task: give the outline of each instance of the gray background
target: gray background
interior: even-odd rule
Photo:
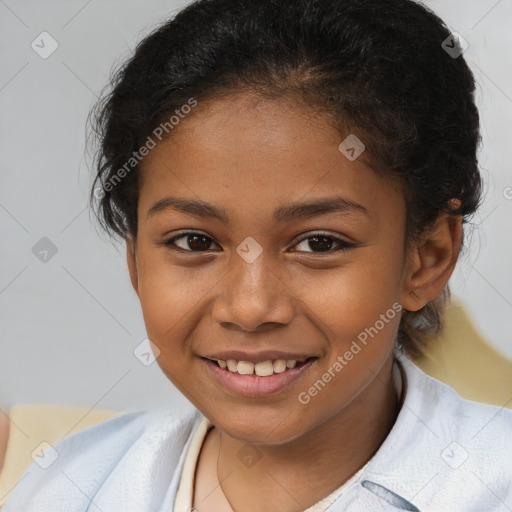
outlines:
[[[92,175],[84,159],[85,121],[89,110],[107,80],[112,65],[128,57],[135,44],[164,18],[187,3],[171,1],[110,1],[0,0],[0,37],[3,50],[0,71],[0,142],[1,146],[0,227],[1,244],[0,261],[0,403],[5,408],[17,403],[71,403],[93,408],[147,408],[167,403],[188,404],[155,365],[144,366],[132,353],[146,336],[139,303],[129,281],[123,244],[116,250],[97,227],[86,203]],[[479,157],[486,184],[486,201],[473,222],[475,228],[469,240],[470,248],[451,281],[455,296],[464,302],[480,331],[500,351],[512,359],[512,335],[508,320],[512,314],[512,175],[510,168],[512,157],[512,69],[510,65],[512,1],[446,0],[425,2],[445,20],[452,31],[459,32],[470,45],[464,54],[478,81],[477,100],[481,115],[484,144]],[[41,58],[30,45],[45,30],[58,42],[58,49],[47,59]],[[31,251],[44,236],[57,247],[57,252],[44,263]]]

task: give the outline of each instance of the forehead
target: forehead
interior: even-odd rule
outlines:
[[[374,215],[380,207],[391,202],[401,203],[403,198],[398,181],[376,172],[366,164],[364,152],[354,160],[342,144],[349,134],[341,135],[330,118],[300,102],[287,98],[270,100],[251,95],[237,95],[217,100],[200,103],[189,117],[182,120],[169,137],[157,145],[145,158],[141,165],[142,176],[139,205],[142,216],[147,215],[157,202],[169,195],[224,205],[224,211],[228,217],[238,214],[265,216],[268,207],[271,222],[276,222],[275,207],[280,204],[337,196],[358,204]]]

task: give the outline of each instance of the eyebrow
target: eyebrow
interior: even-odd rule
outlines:
[[[279,207],[274,211],[273,218],[274,222],[281,223],[323,215],[336,213],[345,215],[350,213],[363,214],[369,216],[369,212],[364,206],[343,197],[336,196],[308,202],[298,202],[285,204]],[[228,226],[230,223],[228,214],[225,209],[205,202],[200,200],[195,200],[172,197],[169,196],[159,200],[148,210],[147,216],[150,217],[165,210],[172,209],[188,214],[206,218],[216,218]]]

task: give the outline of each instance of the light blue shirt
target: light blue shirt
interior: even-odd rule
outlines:
[[[328,512],[395,511],[445,512],[512,512],[512,411],[463,399],[450,387],[425,374],[404,355],[397,355],[405,374],[405,399],[395,424],[387,437],[359,478],[328,508]],[[1,512],[172,512],[185,454],[193,434],[203,417],[199,411],[194,409],[180,414],[167,410],[124,414],[62,440],[53,446],[58,456],[46,470],[35,462],[24,475]]]

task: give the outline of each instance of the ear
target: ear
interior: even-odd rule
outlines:
[[[432,228],[427,230],[409,249],[407,269],[402,292],[402,305],[405,310],[418,311],[428,302],[434,299],[441,293],[448,281],[455,267],[462,243],[462,216],[456,216],[443,213],[437,220]]]
[[[137,246],[136,241],[130,236],[126,237],[127,255],[127,263],[131,282],[134,289],[138,296],[138,273],[137,250]]]

